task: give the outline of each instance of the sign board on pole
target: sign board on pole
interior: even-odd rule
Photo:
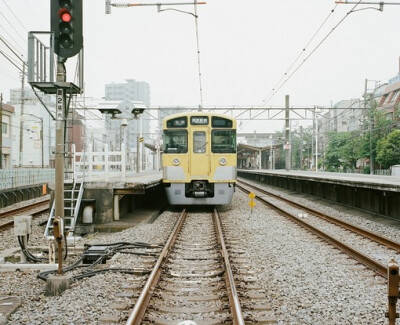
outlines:
[[[62,121],[63,119],[64,97],[64,90],[60,88],[61,89],[57,89],[57,96],[56,101],[57,99],[56,110],[56,121]]]

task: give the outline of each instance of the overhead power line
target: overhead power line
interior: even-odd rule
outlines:
[[[21,39],[24,42],[26,42],[26,39],[23,38],[19,32],[15,29],[14,24],[11,23],[4,14],[0,11],[0,14],[4,19],[10,26]]]
[[[363,0],[359,0],[353,7],[329,32],[316,46],[308,55],[296,68],[288,77],[286,72],[284,76],[287,77],[283,83],[276,89],[274,89],[274,91],[270,97],[261,105],[263,106],[267,104],[275,95],[293,76],[300,68],[315,52],[329,37],[337,28],[354,10],[362,1]]]
[[[323,22],[308,42],[303,48],[299,54],[292,63],[280,79],[271,90],[270,92],[262,102],[260,106],[262,107],[264,105],[269,101],[269,96],[272,94],[282,81],[287,75],[300,58],[306,51],[308,47],[322,28],[326,23],[335,10],[338,5],[335,5],[335,6],[330,12]]]
[[[13,11],[8,5],[5,0],[2,0],[7,7],[11,13],[23,28],[28,34],[28,30],[27,29],[20,20],[14,13]]]
[[[200,53],[199,40],[198,23],[197,4],[197,0],[193,0],[195,1],[194,8],[195,25],[195,29],[197,45],[197,57],[198,65],[199,81],[200,101],[200,108],[204,107],[203,106],[203,98],[202,81],[200,59]]]
[[[12,64],[22,73],[24,73],[24,72],[10,57],[2,51],[0,49],[0,54],[2,55]],[[27,75],[26,72],[25,75]]]

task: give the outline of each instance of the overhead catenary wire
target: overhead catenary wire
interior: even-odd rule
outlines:
[[[4,27],[0,25],[0,29],[5,33],[1,35],[0,36],[1,38],[7,39],[8,44],[17,52],[22,53],[25,53],[26,44],[22,45],[16,42],[15,36],[14,38]],[[21,54],[22,58],[24,56]]]
[[[200,50],[199,31],[198,18],[197,5],[202,4],[206,4],[206,2],[199,2],[196,0],[194,0],[194,13],[173,8],[161,9],[161,4],[157,4],[158,8],[158,12],[167,11],[175,11],[192,15],[195,19],[195,35],[196,39],[197,55],[198,76],[199,84],[199,96],[200,101],[199,110],[202,110],[203,104],[203,99],[202,78],[201,69]],[[168,5],[180,5],[187,4],[189,3],[168,3]],[[153,5],[151,4],[136,4],[139,5]]]
[[[194,7],[195,27],[196,38],[197,48],[197,55],[198,67],[199,81],[200,101],[200,109],[202,109],[203,105],[203,99],[202,80],[201,69],[200,58],[200,54],[199,35],[198,19],[197,6],[197,0],[194,0]]]
[[[265,100],[266,101],[274,90],[278,87],[281,82],[293,67],[304,53],[305,53],[308,47],[315,38],[322,28],[323,27],[334,12],[338,4],[336,4],[322,23],[305,46],[303,48],[298,55],[294,60],[286,71],[281,78],[275,85],[271,90],[269,94],[264,98],[262,102],[259,106],[261,107],[265,105],[266,104]]]
[[[11,8],[10,8],[5,0],[2,0],[3,2],[9,10],[14,17],[19,23],[28,34],[28,30],[20,20],[15,14]]]
[[[7,54],[0,50],[0,54],[4,57],[12,64],[22,73],[24,73],[24,72],[18,65],[18,64],[13,61]],[[27,75],[26,71],[25,74],[26,75]]]
[[[351,10],[347,12],[345,16],[330,30],[325,36],[314,48],[307,56],[296,68],[296,69],[287,76],[287,73],[285,73],[284,77],[288,76],[287,77],[281,85],[276,89],[274,89],[273,93],[263,102],[262,106],[265,106],[276,94],[293,76],[300,68],[316,51],[331,35],[337,28],[337,27],[343,23],[343,22],[354,10],[362,1],[363,0],[359,0],[352,8]],[[264,112],[260,112],[260,113],[253,117],[254,118],[263,113]],[[281,80],[284,79],[283,77]]]
[[[4,14],[0,11],[0,14],[3,18],[10,26],[13,31],[14,29],[14,31],[25,44],[27,41],[27,40],[23,38],[23,37],[19,32],[14,26],[15,25],[11,23]]]

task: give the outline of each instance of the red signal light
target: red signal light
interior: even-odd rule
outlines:
[[[66,22],[67,23],[71,22],[72,18],[72,16],[69,10],[65,8],[63,8],[59,10],[59,18],[60,18],[62,22]]]

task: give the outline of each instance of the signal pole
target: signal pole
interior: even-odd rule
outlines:
[[[64,115],[66,104],[66,98],[65,89],[61,88],[57,88],[56,107],[56,134],[55,171],[55,216],[58,216],[64,219],[64,153],[65,149],[64,138]],[[65,82],[66,77],[65,70],[63,63],[58,62],[57,69],[57,82]]]
[[[67,58],[74,56],[80,52],[83,46],[82,23],[82,0],[60,0],[58,1],[51,1],[50,14],[50,23],[52,32],[54,32],[54,52],[58,55],[57,70],[57,75],[56,79],[58,84],[66,84],[66,70],[64,64]],[[56,132],[55,175],[55,215],[64,219],[64,163],[65,151],[64,132],[65,120],[69,108],[66,102],[66,95],[68,88],[56,86]]]

